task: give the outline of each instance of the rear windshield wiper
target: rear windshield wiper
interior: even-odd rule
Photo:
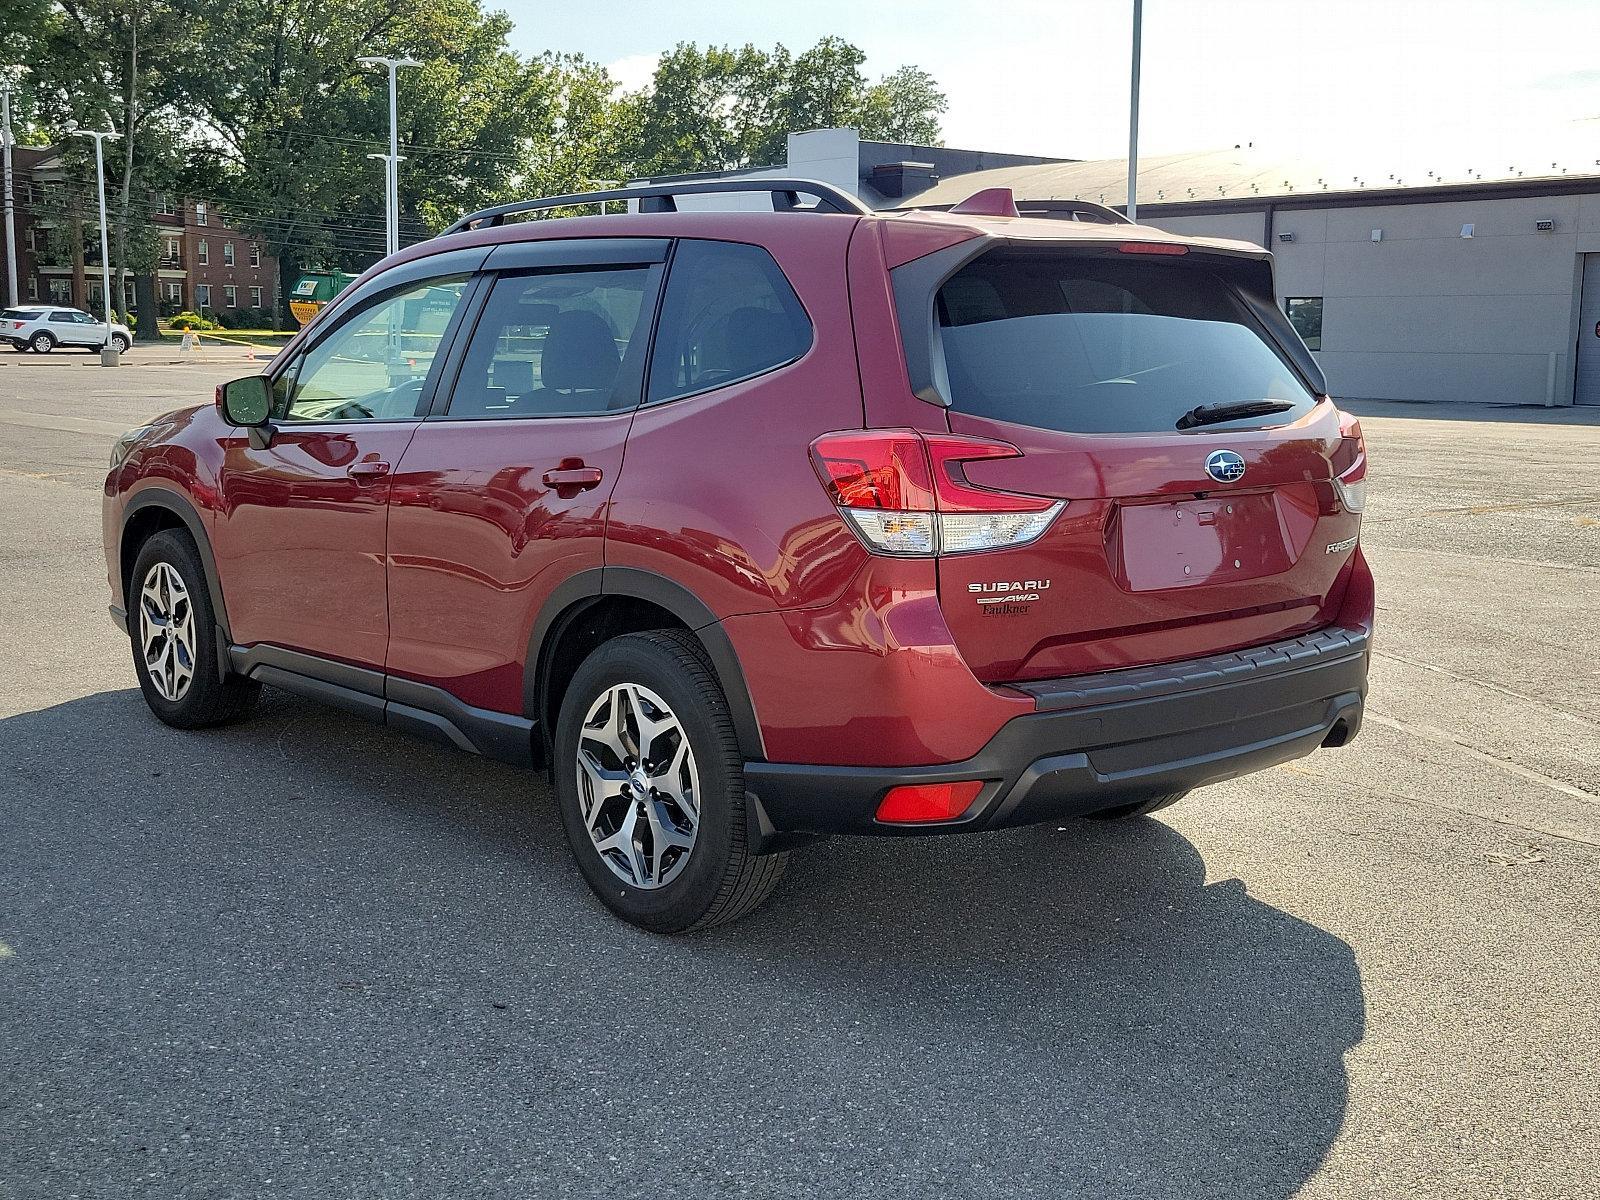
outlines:
[[[1185,413],[1176,423],[1176,429],[1184,430],[1226,421],[1274,414],[1292,410],[1296,406],[1294,401],[1270,399],[1257,399],[1223,402],[1198,406]]]

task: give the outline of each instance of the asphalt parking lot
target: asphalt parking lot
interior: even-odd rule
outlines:
[[[126,643],[108,621],[98,518],[105,457],[114,434],[250,368],[236,360],[101,369],[89,358],[6,356],[0,371],[0,1196],[1228,1197],[1593,1197],[1600,1163],[1600,412],[1361,405],[1375,476],[1363,540],[1378,577],[1380,628],[1368,722],[1356,744],[1197,794],[1155,820],[920,841],[835,840],[796,858],[772,903],[750,921],[705,936],[665,941],[618,924],[591,899],[569,857],[544,782],[271,692],[252,723],[186,734],[158,725],[136,692]]]

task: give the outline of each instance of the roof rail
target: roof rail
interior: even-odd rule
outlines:
[[[1045,199],[1037,200],[1015,198],[1014,203],[1019,215],[1026,217],[1034,216],[1053,219],[1112,224],[1131,224],[1127,217],[1120,211],[1098,203],[1082,200]],[[944,204],[932,205],[911,204],[896,211],[952,211],[958,209],[959,205]]]
[[[485,209],[465,215],[445,230],[441,236],[481,226],[492,227],[502,225],[507,217],[529,212],[612,201],[639,200],[641,212],[677,212],[676,196],[729,193],[770,193],[775,211],[800,210],[799,196],[814,196],[816,203],[807,210],[859,215],[869,214],[873,211],[853,195],[832,185],[812,180],[758,177],[750,179],[715,179],[657,184],[646,184],[521,201]]]
[[[1068,200],[1057,199],[1037,200],[1018,199],[1015,204],[1023,217],[1037,215],[1049,218],[1112,224],[1133,224],[1124,213],[1099,203],[1076,199]]]

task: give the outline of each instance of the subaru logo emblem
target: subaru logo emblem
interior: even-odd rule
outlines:
[[[1231,450],[1216,450],[1209,455],[1205,461],[1205,470],[1210,477],[1219,482],[1232,483],[1241,479],[1246,469],[1245,461],[1239,454]]]

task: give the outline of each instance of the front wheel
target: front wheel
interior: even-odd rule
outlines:
[[[129,338],[119,333],[113,335],[111,339],[111,343],[114,348],[119,354],[126,353],[129,349],[131,344]]]
[[[578,668],[565,694],[557,724],[554,756],[557,799],[568,840],[584,877],[599,898],[621,919],[657,933],[678,933],[732,921],[755,909],[770,895],[786,866],[787,854],[755,855],[748,846],[743,766],[726,699],[695,638],[684,631],[665,630],[619,637],[601,646]]]
[[[35,353],[48,354],[53,350],[56,344],[54,337],[47,332],[42,331],[33,335],[28,344]]]
[[[220,665],[213,603],[197,550],[186,532],[165,529],[149,538],[138,551],[131,577],[128,601],[128,622],[136,671],[144,700],[155,715],[166,724],[185,729],[221,724],[247,715],[258,697],[260,685],[225,672]]]

